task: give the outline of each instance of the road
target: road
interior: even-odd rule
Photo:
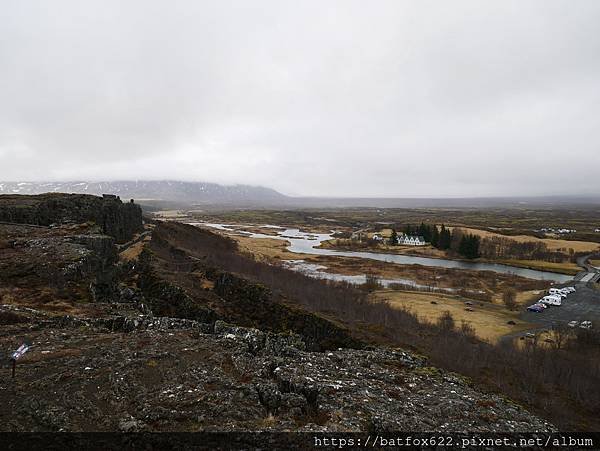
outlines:
[[[587,282],[593,282],[597,283],[600,282],[600,269],[593,266],[589,263],[589,259],[592,255],[586,255],[577,258],[577,264],[585,270],[580,272],[574,277],[574,281]]]

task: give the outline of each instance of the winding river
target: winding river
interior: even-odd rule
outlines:
[[[486,271],[515,275],[536,280],[550,280],[561,283],[572,280],[573,276],[494,263],[464,261],[406,255],[328,249],[318,247],[322,242],[333,238],[333,233],[324,234],[303,232],[294,228],[284,228],[277,226],[256,226],[262,228],[267,227],[276,230],[277,235],[250,232],[243,229],[243,226],[211,223],[191,223],[192,225],[201,226],[242,234],[254,238],[264,238],[285,240],[290,243],[287,250],[293,253],[330,256],[355,257],[401,264],[416,264],[425,266]],[[312,274],[320,271],[323,267],[318,268],[308,265],[304,271]],[[364,281],[364,276],[351,276],[331,275],[337,280],[357,277]],[[301,265],[302,260],[294,260],[289,262],[291,266]],[[412,281],[394,280],[387,283],[397,282],[417,285]]]

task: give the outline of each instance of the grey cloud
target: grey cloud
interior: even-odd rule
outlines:
[[[600,3],[593,1],[456,1],[452,2],[272,1],[143,1],[26,1],[3,5],[0,39],[0,180],[112,179],[174,179],[261,184],[292,194],[354,196],[445,196],[595,193],[599,191],[600,97]]]

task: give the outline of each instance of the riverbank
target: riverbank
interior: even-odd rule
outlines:
[[[434,289],[450,289],[472,299],[490,301],[501,297],[503,292],[510,288],[518,291],[541,290],[551,287],[551,282],[537,280],[489,271],[477,271],[465,269],[445,268],[426,266],[415,264],[405,264],[391,263],[354,257],[310,256],[304,256],[303,261],[307,263],[323,266],[320,271],[348,276],[363,274],[368,274],[384,280],[410,280],[423,287],[430,287]]]
[[[553,272],[558,274],[575,275],[583,269],[576,264],[571,262],[561,263],[557,263],[532,260],[499,260],[495,262],[512,266],[535,270],[539,270],[547,272]],[[481,260],[484,261],[493,262],[490,260]]]
[[[333,232],[325,233],[311,233],[303,232],[298,229],[279,229],[276,236],[246,232],[241,227],[232,225],[209,223],[193,223],[193,225],[219,230],[233,238],[240,239],[245,236],[252,239],[265,239],[289,242],[284,251],[280,245],[270,244],[277,248],[276,258],[294,259],[302,258],[306,255],[323,255],[335,257],[356,257],[366,260],[373,260],[391,263],[410,265],[414,264],[429,267],[449,268],[462,270],[485,271],[519,276],[536,280],[553,280],[557,282],[565,282],[570,280],[571,276],[553,272],[548,272],[517,267],[494,262],[486,262],[467,260],[447,259],[436,257],[369,252],[347,251],[332,249],[327,249],[320,247],[321,243],[332,239]],[[296,255],[290,258],[288,252]]]
[[[382,244],[377,247],[346,246],[336,244],[337,239],[333,239],[322,242],[319,248],[334,250],[353,252],[365,252],[383,254],[405,255],[409,256],[433,258],[463,262],[498,264],[565,275],[574,275],[581,271],[581,267],[574,263],[569,262],[561,263],[548,262],[537,260],[493,260],[481,258],[475,259],[467,259],[450,256],[445,252],[434,248],[430,246],[417,247],[413,246],[394,246]]]

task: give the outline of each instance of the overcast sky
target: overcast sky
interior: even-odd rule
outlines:
[[[378,196],[462,196],[574,194],[600,194],[600,0],[531,1],[305,1],[131,1],[33,1],[3,2],[0,12],[0,180],[66,180],[173,179],[265,185],[293,195]]]

